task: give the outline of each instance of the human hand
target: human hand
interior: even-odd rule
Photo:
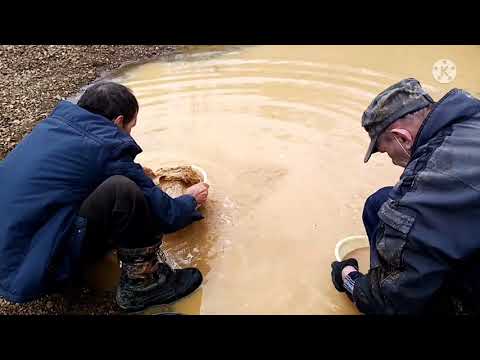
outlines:
[[[207,200],[208,196],[208,191],[209,187],[208,183],[200,182],[186,189],[185,194],[193,196],[196,199],[198,207],[199,207],[205,204]]]
[[[343,286],[344,278],[343,274],[345,269],[346,270],[353,269],[350,271],[358,271],[359,266],[357,260],[353,258],[351,258],[340,262],[336,261],[331,264],[332,269],[331,273],[332,281],[336,289],[340,292],[344,292],[346,290]]]
[[[144,172],[146,176],[152,179],[154,179],[156,176],[155,172],[151,169],[147,167],[144,167],[142,166]]]

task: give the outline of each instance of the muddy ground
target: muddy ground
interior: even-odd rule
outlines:
[[[0,160],[4,158],[15,146],[37,123],[48,115],[59,101],[74,95],[84,86],[125,64],[180,52],[186,47],[177,45],[140,46],[100,45],[78,46],[56,45],[18,45],[14,46],[0,45]],[[0,314],[113,314],[119,310],[112,301],[112,294],[97,294],[84,288],[67,294],[53,294],[27,304],[12,304],[0,298]]]

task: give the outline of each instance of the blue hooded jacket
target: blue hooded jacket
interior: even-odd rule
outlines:
[[[192,196],[186,195],[173,199],[159,189],[144,173],[142,167],[133,160],[142,150],[129,135],[120,130],[113,122],[69,102],[63,100],[46,120],[41,122],[0,163],[0,282],[0,296],[15,303],[33,300],[73,277],[78,269],[86,226],[86,220],[78,215],[81,204],[104,180],[113,175],[123,175],[131,179],[141,188],[149,202],[157,223],[159,232],[164,233],[174,232],[203,217],[196,209],[197,202]],[[52,267],[52,260],[61,253],[60,263]]]

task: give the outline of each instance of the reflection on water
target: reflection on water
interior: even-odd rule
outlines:
[[[165,250],[172,264],[179,267],[198,266],[206,278],[200,291],[170,307],[166,311],[208,314],[351,314],[357,312],[343,294],[337,293],[331,284],[330,267],[336,242],[344,237],[363,233],[361,215],[364,199],[380,187],[395,183],[402,170],[393,167],[387,158],[377,155],[366,165],[362,163],[369,139],[359,124],[362,112],[377,93],[402,78],[416,76],[437,100],[452,87],[461,87],[478,94],[480,75],[478,47],[454,46],[254,46],[228,48],[212,47],[131,68],[116,79],[131,88],[139,99],[140,113],[133,135],[145,151],[136,159],[144,165],[155,169],[166,164],[195,163],[206,170],[211,183],[210,201],[203,211],[206,219],[165,238]],[[438,84],[432,77],[432,64],[440,58],[449,58],[457,64],[457,77],[452,84]]]

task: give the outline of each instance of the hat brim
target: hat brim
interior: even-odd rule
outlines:
[[[376,138],[371,139],[371,141],[364,159],[364,163],[367,163],[373,153],[377,152],[376,145],[378,137],[374,137]]]

